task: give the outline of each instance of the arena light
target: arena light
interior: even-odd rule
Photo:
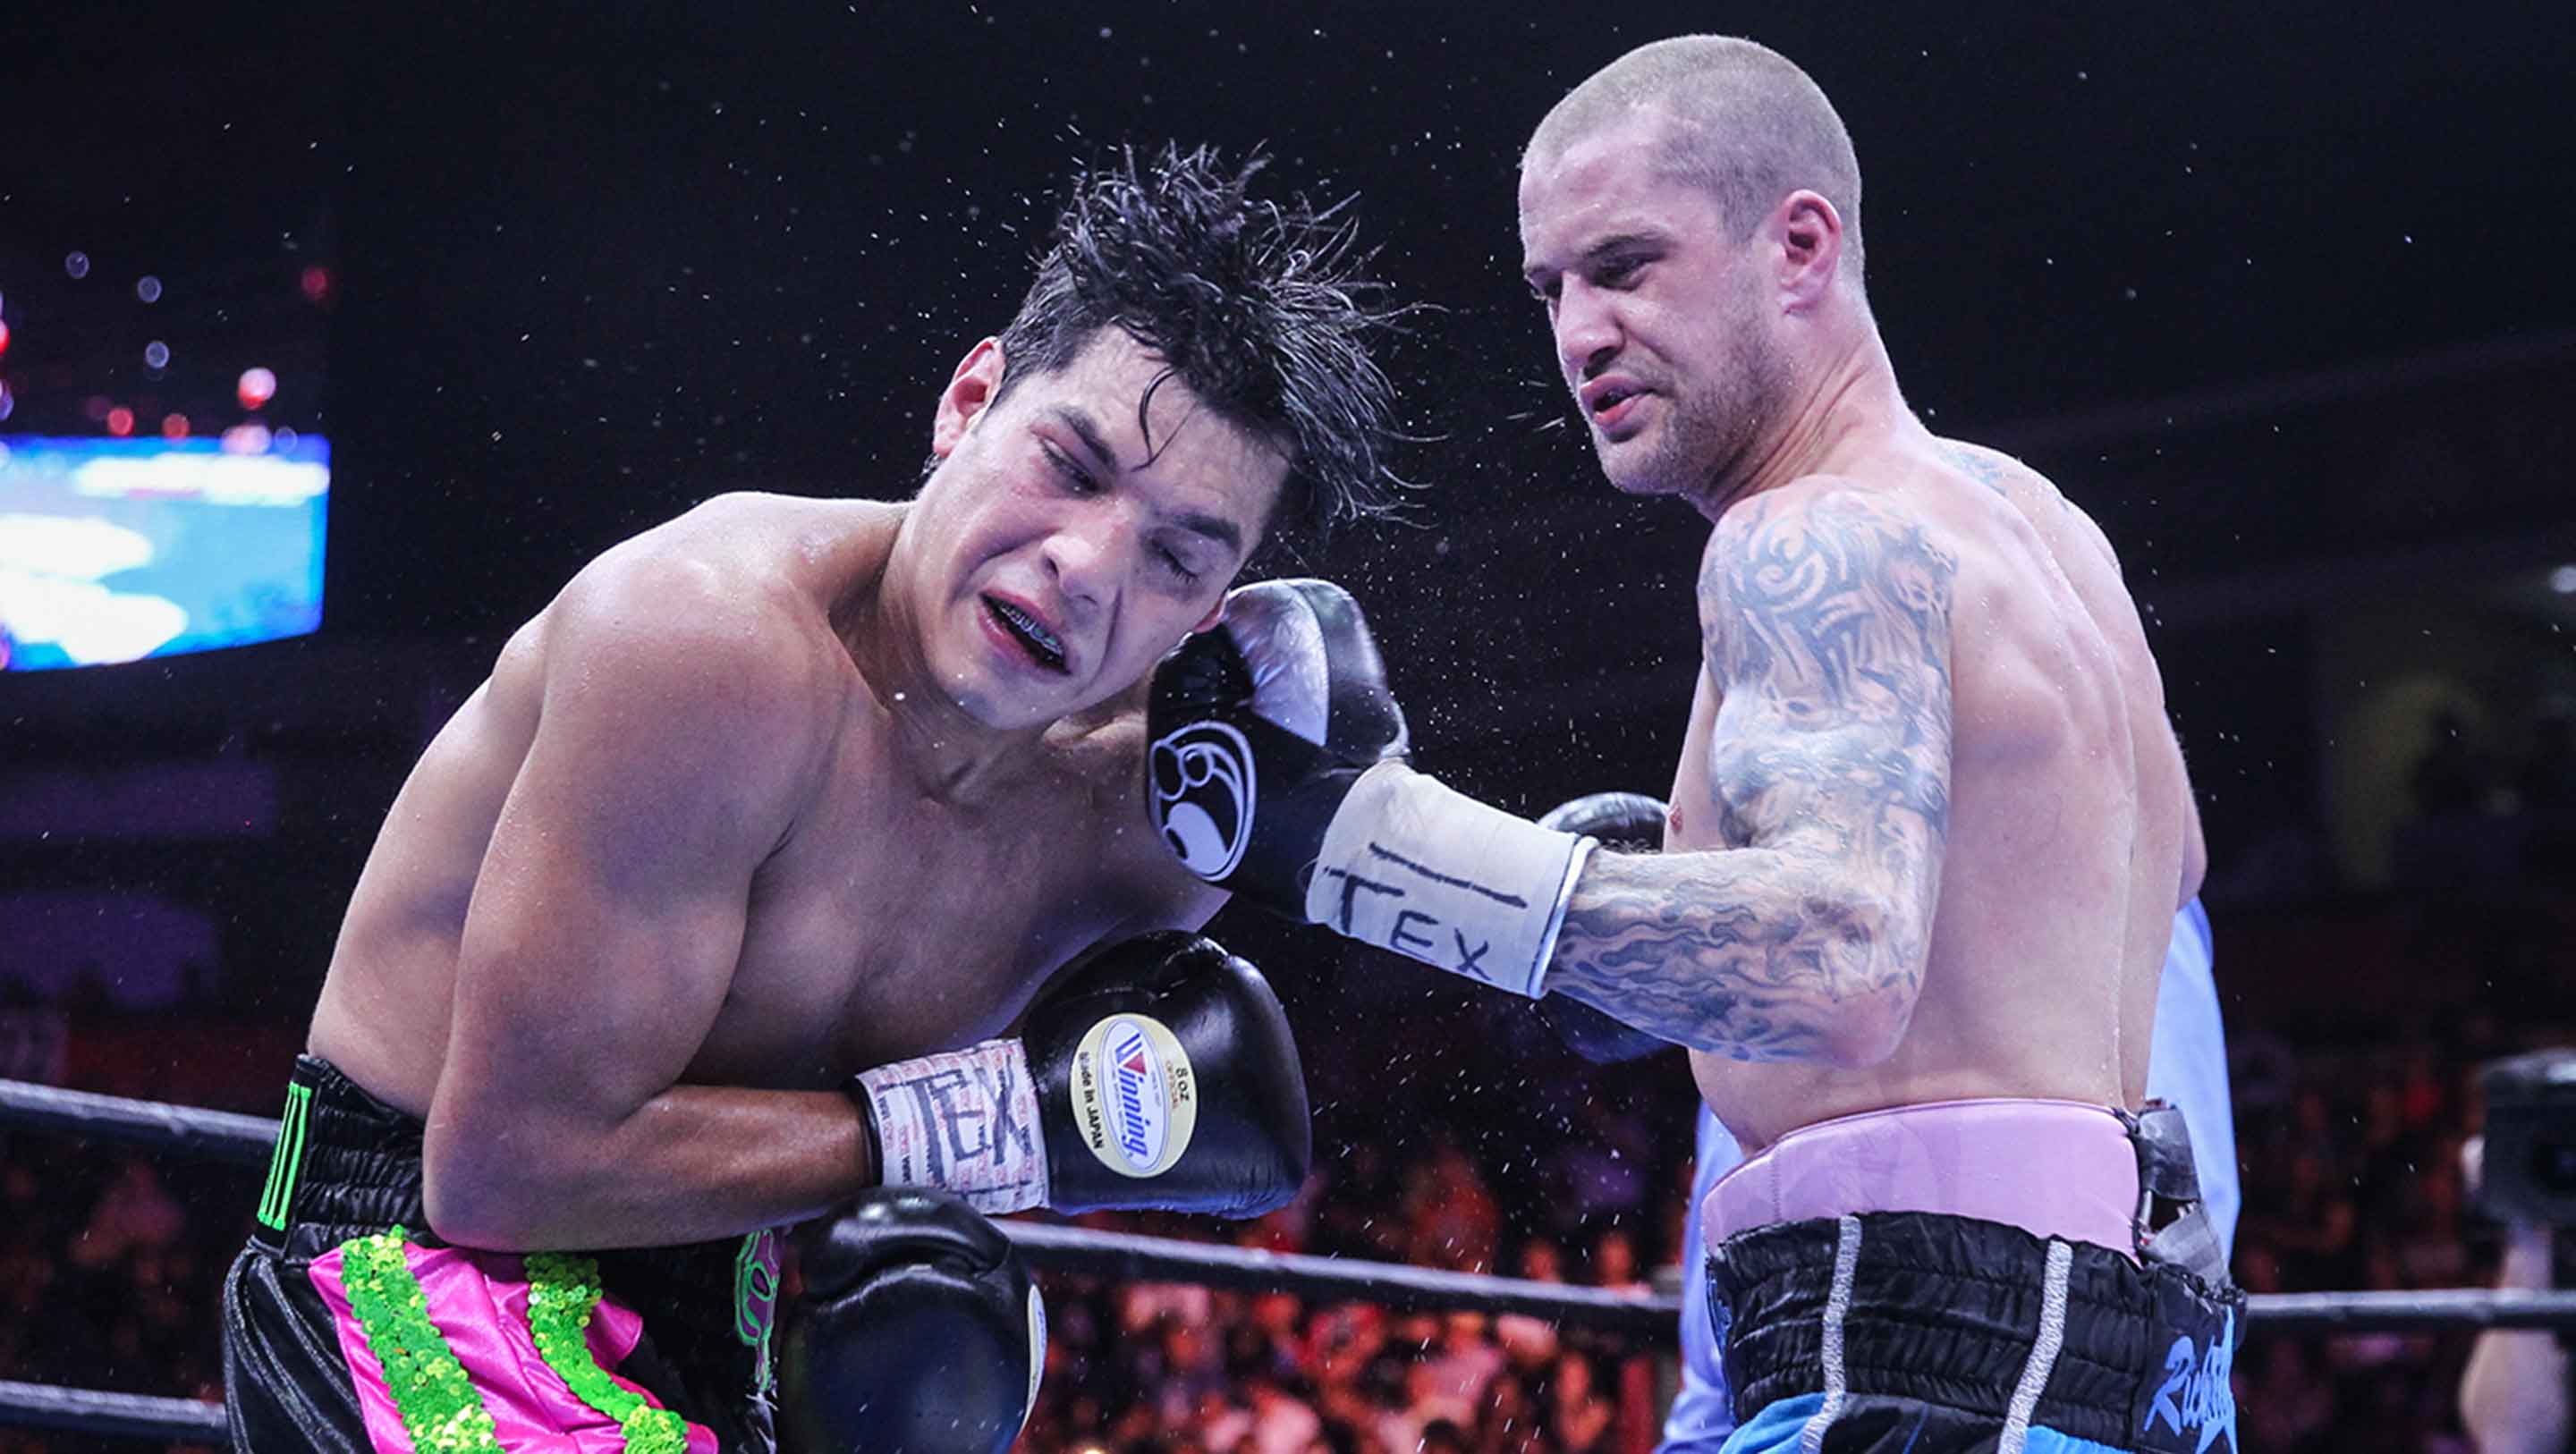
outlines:
[[[10,672],[98,665],[257,643],[310,632],[320,624],[328,442],[315,436],[280,447],[268,430],[252,424],[239,439],[200,439],[184,414],[170,410],[156,438],[13,436],[0,463],[0,612],[14,644]],[[131,409],[119,407],[108,421],[111,433],[139,434]]]

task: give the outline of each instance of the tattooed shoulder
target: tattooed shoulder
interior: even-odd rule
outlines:
[[[1946,674],[1949,617],[1958,557],[1920,519],[1877,492],[1828,482],[1755,499],[1722,521],[1702,564],[1699,588],[1706,662],[1718,687],[1790,671],[1821,691],[1827,706],[1848,705],[1844,692],[1863,687],[1877,674],[1858,670],[1864,659],[1886,651]]]
[[[1954,441],[1946,441],[1943,446],[1945,454],[1962,473],[2000,495],[2009,496],[2003,482],[2006,474],[2005,459],[1995,453]]]

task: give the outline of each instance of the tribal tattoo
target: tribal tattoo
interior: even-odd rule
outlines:
[[[1594,855],[1572,898],[1547,983],[1664,1039],[1744,1060],[1861,1063],[1886,1053],[1910,1016],[1926,958],[1948,817],[1951,758],[1950,629],[1957,559],[1884,498],[1844,486],[1796,487],[1744,503],[1718,525],[1699,582],[1705,666],[1721,695],[1706,767],[1726,849],[1702,853]]]

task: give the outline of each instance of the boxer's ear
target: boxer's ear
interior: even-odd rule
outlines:
[[[1798,189],[1782,200],[1771,216],[1765,230],[1771,268],[1784,312],[1801,312],[1820,301],[1834,283],[1842,259],[1844,222],[1830,201],[1812,190]]]
[[[940,459],[948,457],[998,395],[1004,372],[1004,358],[999,338],[987,337],[975,344],[959,363],[938,402],[934,417],[932,453]]]

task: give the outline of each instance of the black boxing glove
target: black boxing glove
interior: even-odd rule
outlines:
[[[1256,968],[1200,935],[1166,930],[1110,945],[1028,1013],[1020,1036],[863,1072],[851,1087],[875,1135],[882,1183],[946,1187],[989,1214],[1045,1205],[1064,1212],[1147,1207],[1246,1218],[1284,1206],[1302,1184],[1312,1158],[1309,1115],[1301,1067],[1281,1006]]]
[[[1230,595],[1220,628],[1190,637],[1157,668],[1149,700],[1150,802],[1164,841],[1198,877],[1280,912],[1533,998],[1540,995],[1569,894],[1591,843],[1469,799],[1408,766],[1405,720],[1384,684],[1382,662],[1356,603],[1336,585],[1318,580],[1282,580],[1247,586]]]
[[[1655,852],[1661,849],[1669,810],[1662,800],[1638,793],[1611,791],[1589,794],[1558,805],[1537,820],[1541,827],[1584,835],[1599,840],[1602,850],[1618,852]],[[1672,1043],[1625,1024],[1595,1007],[1559,994],[1551,994],[1532,1002],[1532,1010],[1569,1049],[1588,1061],[1601,1064],[1621,1063],[1673,1048]]]
[[[1292,917],[1303,918],[1311,867],[1324,832],[1353,786],[1370,767],[1408,755],[1408,729],[1400,707],[1386,687],[1382,660],[1356,603],[1340,587],[1322,580],[1279,580],[1246,586],[1230,593],[1219,628],[1190,636],[1158,666],[1152,683],[1148,721],[1153,811],[1169,847],[1201,878]]]
[[[1296,1046],[1277,998],[1255,967],[1204,936],[1169,930],[1125,941],[1087,966],[1029,1013],[1023,1036],[1036,1085],[1050,1180],[1049,1206],[1064,1213],[1113,1208],[1156,1208],[1244,1218],[1285,1206],[1303,1184],[1311,1163],[1310,1111]]]
[[[1560,803],[1537,820],[1541,827],[1590,836],[1616,852],[1661,852],[1669,811],[1667,804],[1650,795],[1621,791],[1607,791],[1588,794]]]
[[[1045,1321],[1042,1299],[1006,1235],[953,1194],[913,1187],[866,1192],[843,1214],[810,1222],[795,1233],[805,1293],[783,1310],[777,1431],[785,1454],[1001,1454],[1013,1444],[1034,1402],[1044,1365]]]

